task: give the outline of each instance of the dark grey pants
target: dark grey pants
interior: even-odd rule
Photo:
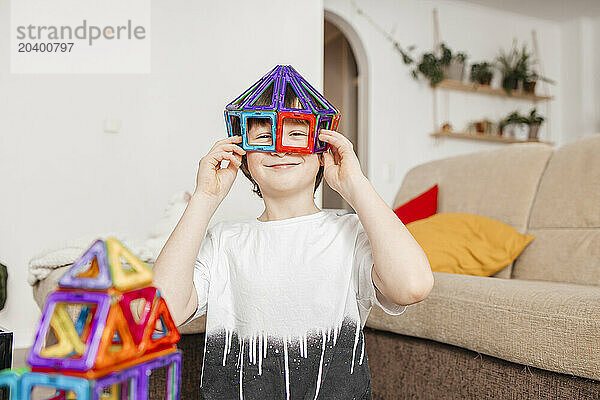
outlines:
[[[201,392],[205,400],[227,399],[266,400],[274,399],[311,400],[315,399],[322,400],[372,400],[370,374],[362,330],[356,335],[356,323],[348,318],[343,323],[334,345],[332,335],[324,341],[322,336],[315,335],[307,338],[307,346],[306,357],[301,356],[299,342],[286,343],[285,347],[282,339],[268,337],[267,356],[261,359],[260,372],[257,347],[246,341],[241,346],[238,337],[234,332],[231,336],[231,344],[224,363],[225,341],[225,332],[210,332],[207,336],[206,349],[202,374]]]

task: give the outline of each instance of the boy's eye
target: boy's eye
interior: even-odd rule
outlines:
[[[306,136],[308,135],[304,132],[300,131],[293,131],[289,134],[296,136]]]

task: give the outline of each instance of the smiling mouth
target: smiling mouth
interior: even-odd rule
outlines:
[[[297,165],[300,163],[283,163],[279,164],[267,165],[267,167],[272,168],[278,169],[289,168]]]

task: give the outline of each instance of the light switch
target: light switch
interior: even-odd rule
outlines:
[[[104,122],[104,132],[109,133],[119,133],[121,125],[121,120],[117,119],[105,119]]]

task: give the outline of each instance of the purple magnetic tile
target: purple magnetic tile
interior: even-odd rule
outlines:
[[[323,146],[319,146],[318,133],[319,135],[319,126],[321,122],[325,121],[329,121],[329,124],[327,129],[331,129],[331,124],[333,119],[333,115],[319,115],[318,114],[316,123],[314,141],[313,152],[321,152],[326,150],[327,148],[327,144],[328,143],[322,142],[326,144]]]
[[[93,391],[93,400],[101,400],[103,389],[115,384],[121,384],[126,383],[128,388],[129,385],[133,385],[134,390],[129,391],[121,385],[122,391],[121,389],[120,398],[131,400],[145,400],[149,397],[140,397],[137,392],[139,377],[143,370],[138,365],[121,371],[117,371],[96,380]],[[131,393],[133,397],[128,397],[129,393]],[[122,393],[124,389],[126,393]]]
[[[279,106],[278,111],[293,112],[310,113],[314,113],[310,107],[310,102],[307,95],[305,93],[297,84],[295,80],[294,80],[286,67],[284,67],[281,82],[279,93]],[[295,92],[298,97],[305,108],[301,109],[286,108],[284,105],[285,103],[285,95],[286,89],[289,84],[292,88],[293,92]]]
[[[226,129],[229,137],[230,136],[234,136],[233,132],[233,128],[231,122],[231,117],[234,116],[239,118],[240,122],[240,132],[237,136],[243,136],[242,132],[241,123],[241,119],[242,111],[232,111],[226,110],[225,113],[225,119]],[[242,143],[236,143],[239,145],[242,147]]]
[[[75,261],[72,266],[59,280],[59,286],[71,288],[98,289],[109,289],[112,285],[112,281],[107,257],[106,246],[102,240],[96,240],[93,244],[80,258]],[[96,277],[85,278],[77,277],[77,275],[85,271],[85,266],[93,261],[94,257],[97,259],[99,272]]]
[[[138,383],[138,395],[140,399],[144,399],[148,397],[142,397],[143,395],[147,396],[149,384],[149,377],[151,374],[152,370],[167,366],[169,366],[167,376],[167,385],[166,392],[169,396],[164,399],[167,400],[178,400],[179,398],[181,379],[181,362],[182,358],[180,350],[166,355],[162,356],[139,365],[140,371],[140,377]],[[169,379],[172,374],[174,380]]]
[[[110,306],[110,301],[111,297],[107,293],[95,292],[66,292],[59,291],[52,293],[48,296],[36,334],[34,342],[27,359],[29,365],[35,367],[42,367],[56,369],[65,369],[79,371],[86,371],[92,368],[94,364]],[[73,304],[90,303],[97,305],[95,313],[91,323],[90,331],[86,346],[86,352],[79,358],[49,358],[43,357],[39,354],[45,343],[45,339],[50,327],[50,321],[55,309],[57,303],[69,303]]]

